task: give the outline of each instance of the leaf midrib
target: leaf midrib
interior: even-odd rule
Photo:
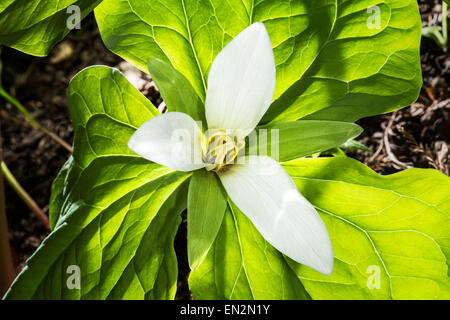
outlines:
[[[84,229],[91,223],[100,215],[100,219],[101,221],[103,212],[127,196],[131,193],[135,193],[138,190],[142,188],[146,185],[164,177],[170,174],[177,172],[175,171],[170,171],[153,179],[146,181],[138,186],[128,191],[115,200],[107,206],[102,208],[101,212],[98,213],[93,219],[83,226]],[[62,251],[49,267],[47,270],[49,271],[58,260],[66,252]],[[82,226],[75,225],[64,220],[62,220],[61,225],[66,224],[64,225],[71,226],[80,227]],[[67,244],[66,248],[70,247],[74,242],[78,238],[76,237]],[[72,193],[76,186],[75,184],[66,199],[70,199],[70,194]],[[95,288],[94,286],[91,290],[83,294],[86,295],[90,293]],[[176,189],[171,193],[167,196],[170,197],[176,190]],[[34,295],[38,287],[36,287],[32,295]],[[48,275],[48,271],[44,276],[44,279]],[[184,180],[179,183],[180,186],[183,181],[186,181]],[[189,177],[188,175],[184,178],[186,179]],[[103,246],[101,251],[103,254]],[[55,227],[56,232],[58,228]],[[131,261],[135,258],[133,258],[129,261]],[[137,250],[138,246],[136,249]]]
[[[185,1],[186,0],[181,0],[184,16],[185,18],[186,28],[188,32],[189,39],[189,43],[192,51],[194,55],[197,67],[200,73],[201,78],[203,87],[204,93],[206,96],[207,88],[206,81],[204,73],[200,65],[196,50],[193,44],[192,36],[191,31],[190,25],[186,10]]]
[[[380,261],[384,269],[389,280],[390,296],[391,299],[394,299],[393,296],[392,281],[391,276],[386,265],[374,243],[372,238],[367,231],[362,228],[356,224],[348,220],[329,211],[314,205],[314,206],[317,210],[321,211],[349,224],[364,234],[367,238],[373,248],[376,255]]]
[[[414,196],[410,196],[402,194],[394,190],[390,189],[386,189],[379,187],[361,184],[346,181],[338,180],[334,180],[319,178],[304,177],[292,175],[290,175],[292,178],[306,180],[319,181],[323,181],[333,183],[340,183],[352,185],[369,188],[383,191],[392,193],[396,195],[401,198],[405,198],[417,201],[431,208],[432,208],[441,213],[449,219],[450,219],[450,216],[446,213],[441,210],[438,206],[443,203],[440,203],[436,205],[426,202],[426,201]]]

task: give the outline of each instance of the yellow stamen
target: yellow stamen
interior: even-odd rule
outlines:
[[[225,166],[233,163],[237,156],[240,150],[244,149],[245,143],[241,141],[236,141],[232,138],[226,134],[225,130],[219,130],[210,136],[206,144],[206,151],[203,156],[203,161],[208,164],[214,165],[212,169],[216,172],[220,170]]]

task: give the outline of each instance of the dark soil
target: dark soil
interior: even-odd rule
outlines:
[[[450,101],[450,53],[444,53],[431,39],[423,39],[421,53],[424,84],[417,102],[410,107],[389,114],[362,119],[358,123],[366,130],[357,140],[370,148],[372,152],[352,151],[347,153],[382,174],[391,174],[410,167],[435,168],[449,175],[449,163],[450,123],[449,117]],[[19,98],[21,102],[41,124],[56,133],[68,143],[72,143],[73,133],[68,108],[67,89],[70,79],[79,71],[88,66],[101,64],[119,68],[157,107],[163,102],[150,78],[137,70],[104,47],[94,20],[91,15],[82,22],[82,29],[72,34],[51,52],[48,57],[40,58],[29,56],[5,47],[0,55],[4,66],[2,78],[4,88],[14,96]],[[69,156],[67,151],[44,134],[30,126],[24,116],[11,105],[0,98],[1,136],[3,140],[4,160],[17,179],[47,214],[52,181]],[[6,195],[10,240],[18,271],[24,266],[26,260],[36,249],[49,232],[11,189],[7,186]],[[177,299],[191,299],[187,283],[189,272],[186,253],[186,226],[184,222],[175,241],[180,267]],[[440,0],[418,0],[424,25],[440,25]]]

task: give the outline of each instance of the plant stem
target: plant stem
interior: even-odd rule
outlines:
[[[2,160],[1,165],[1,171],[4,176],[6,180],[28,207],[37,214],[37,216],[47,229],[50,229],[49,221],[46,215],[43,211],[31,197],[23,188],[15,178],[6,165]]]
[[[442,32],[445,49],[446,51],[448,47],[448,34],[447,23],[448,7],[447,3],[443,1],[442,6]]]
[[[0,96],[4,97],[4,98],[22,112],[33,127],[40,130],[51,138],[72,154],[72,147],[68,144],[54,133],[47,129],[37,122],[34,118],[22,104],[17,100],[5,91],[0,84]]]
[[[12,259],[11,250],[9,245],[8,236],[8,232],[6,214],[5,198],[4,189],[3,175],[0,170],[0,298],[4,295],[13,281],[16,275],[13,264]],[[2,156],[1,145],[0,147],[0,161]]]

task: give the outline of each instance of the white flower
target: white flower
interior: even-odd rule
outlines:
[[[266,240],[283,254],[298,262],[313,268],[326,275],[331,275],[333,268],[333,255],[331,243],[326,227],[315,209],[298,191],[294,182],[278,162],[266,156],[251,156],[244,159],[238,154],[244,145],[244,138],[255,128],[270,105],[274,94],[276,75],[274,58],[269,36],[263,23],[255,23],[248,27],[233,39],[218,55],[213,63],[209,74],[206,101],[206,117],[209,133],[204,137],[197,123],[187,114],[176,112],[170,112],[155,117],[143,124],[130,139],[129,148],[144,158],[179,171],[191,171],[203,168],[216,171],[231,200],[252,222]]]

